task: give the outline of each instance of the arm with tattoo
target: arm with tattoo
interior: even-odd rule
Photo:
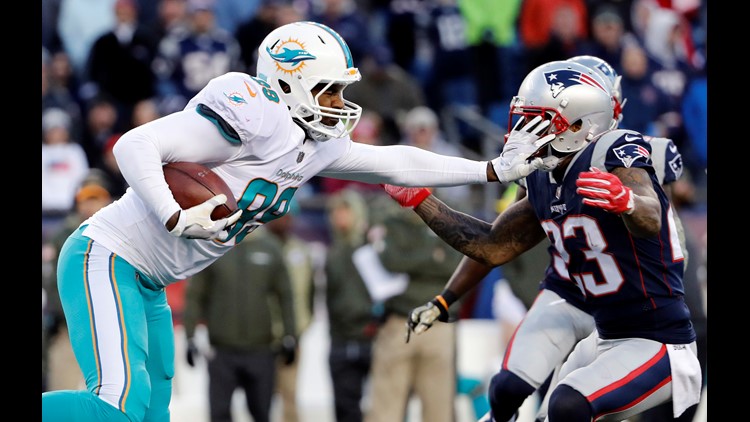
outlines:
[[[467,256],[485,265],[496,266],[504,264],[539,243],[546,236],[527,199],[514,203],[506,210],[491,224],[464,213],[452,209],[434,196],[430,196],[417,206],[414,210],[437,235],[455,249]]]

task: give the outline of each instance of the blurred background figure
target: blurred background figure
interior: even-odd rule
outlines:
[[[408,314],[414,308],[420,306],[434,297],[434,292],[442,289],[463,256],[436,236],[413,210],[400,207],[394,200],[377,212],[382,216],[381,237],[372,239],[373,246],[383,267],[391,273],[403,273],[409,277],[404,291],[386,299],[383,304],[383,322],[379,329],[373,345],[373,359],[371,371],[371,404],[365,418],[366,422],[387,422],[405,420],[408,402],[413,398],[418,401],[422,420],[434,422],[454,422],[456,417],[455,400],[457,388],[456,361],[456,324],[435,324],[428,335],[412,336],[407,344],[404,339]]]
[[[232,398],[237,389],[243,389],[247,409],[255,422],[270,422],[271,407],[276,381],[276,359],[279,352],[286,364],[292,364],[296,357],[296,332],[293,293],[282,244],[264,228],[260,228],[215,263],[188,280],[183,321],[187,343],[187,363],[194,367],[200,355],[207,359],[209,383],[208,391],[211,422],[232,422]],[[208,334],[209,344],[201,350],[195,337],[197,324],[204,324]],[[283,334],[280,345],[274,334],[274,314],[282,318]]]
[[[74,73],[67,53],[63,50],[51,51],[43,47],[42,52],[42,111],[52,108],[58,108],[64,110],[71,117],[70,133],[73,139],[80,139],[82,128],[82,103],[78,94],[80,81]]]
[[[42,246],[42,253],[43,257],[42,286],[46,293],[47,301],[46,311],[43,319],[44,331],[43,336],[47,344],[47,390],[77,389],[86,389],[83,376],[76,362],[71,345],[57,287],[57,258],[62,247],[69,234],[73,231],[84,221],[100,209],[112,202],[113,198],[109,190],[109,185],[106,175],[95,169],[88,172],[75,194],[75,207],[65,218],[63,222]]]
[[[620,71],[619,64],[623,46],[625,31],[625,23],[617,8],[609,5],[603,5],[592,11],[591,28],[591,38],[581,40],[581,44],[578,50],[578,55],[590,55],[598,57],[614,66],[616,70]]]
[[[299,212],[299,205],[293,201],[290,211],[282,217],[271,221],[266,226],[272,236],[276,237],[281,242],[287,269],[289,274],[293,298],[296,330],[294,338],[295,347],[294,354],[296,358],[291,360],[288,355],[281,355],[277,360],[276,394],[281,401],[282,412],[282,420],[286,422],[296,422],[300,420],[297,405],[297,387],[303,355],[299,344],[296,340],[301,338],[312,322],[313,313],[315,265],[313,252],[309,243],[296,234],[294,228],[296,216]],[[283,319],[279,314],[275,319],[274,333],[279,343],[288,342],[288,348],[292,339],[284,337]]]
[[[358,104],[365,110],[369,110],[378,114],[383,122],[381,134],[381,140],[384,145],[397,143],[401,137],[398,122],[406,112],[417,106],[425,104],[425,96],[417,80],[392,60],[392,54],[386,46],[375,46],[363,57],[358,66],[362,74],[362,80],[346,88],[345,93],[345,98]]]
[[[93,93],[104,93],[112,99],[117,110],[121,126],[129,124],[133,108],[139,101],[153,97],[156,92],[156,76],[152,69],[152,64],[157,52],[157,38],[147,27],[141,24],[138,18],[139,9],[136,0],[116,0],[114,6],[116,21],[114,28],[97,38],[90,51],[87,64],[87,77]]]
[[[43,237],[56,229],[68,212],[72,210],[75,204],[75,195],[89,170],[89,162],[81,145],[72,140],[70,135],[71,125],[71,118],[66,112],[58,108],[49,108],[42,115],[42,128],[43,134],[41,154],[42,160],[41,178],[42,184],[42,229]]]
[[[57,29],[62,44],[71,62],[73,69],[77,76],[83,78],[85,73],[86,63],[91,47],[97,38],[114,27],[116,21],[113,7],[116,0],[66,0],[60,2]]]
[[[325,296],[329,327],[330,345],[328,360],[333,389],[335,422],[362,422],[367,399],[365,393],[369,379],[372,357],[372,342],[377,330],[377,324],[374,303],[365,284],[361,274],[353,260],[354,252],[367,244],[366,234],[369,227],[367,203],[360,192],[346,188],[330,195],[327,203],[328,219],[332,237],[332,241],[326,256],[325,267]]]
[[[101,155],[107,142],[113,134],[124,132],[122,126],[118,125],[119,119],[118,111],[114,101],[108,95],[100,93],[88,101],[85,108],[84,126],[81,143],[86,153],[87,158],[90,163],[96,163]]]
[[[215,0],[187,0],[188,32],[171,32],[160,43],[154,65],[158,80],[157,92],[164,102],[162,106],[167,114],[182,109],[190,98],[194,96],[213,78],[230,71],[239,70],[240,48],[234,36],[216,25],[214,12]]]
[[[623,98],[627,98],[626,109],[620,126],[646,133],[654,132],[652,125],[659,119],[661,115],[668,112],[670,107],[668,97],[659,87],[655,86],[652,80],[656,65],[649,58],[646,51],[639,44],[627,44],[623,49],[620,64],[622,71],[621,87]]]
[[[312,7],[310,9],[309,20],[324,24],[337,32],[347,43],[350,49],[354,63],[360,63],[362,58],[370,48],[372,44],[369,30],[367,24],[367,18],[359,8],[358,2],[354,0],[319,0],[311,2]]]
[[[158,0],[157,15],[156,19],[150,22],[149,26],[159,42],[169,35],[188,31],[187,12],[187,0]]]
[[[438,154],[461,157],[465,156],[459,146],[450,143],[443,137],[440,127],[438,117],[434,111],[426,106],[418,106],[408,111],[401,120],[402,137],[401,144],[414,146]],[[472,205],[472,189],[470,185],[435,188],[434,194],[450,205],[468,211]]]

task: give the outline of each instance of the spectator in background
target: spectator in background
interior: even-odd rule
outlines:
[[[55,229],[69,211],[73,209],[75,197],[81,183],[89,170],[89,164],[82,146],[70,138],[71,118],[65,111],[57,108],[50,108],[42,113],[42,126],[43,134],[41,155],[42,161],[41,175],[42,189],[41,194],[43,234]]]
[[[337,32],[342,38],[346,40],[355,63],[360,63],[363,57],[371,48],[371,42],[367,24],[367,18],[358,8],[358,4],[353,0],[321,0],[317,2],[312,2],[313,6],[310,11],[309,20],[324,24]]]
[[[150,24],[150,29],[159,43],[166,37],[171,34],[185,33],[188,32],[187,13],[187,0],[158,0],[157,19]]]
[[[151,68],[157,51],[157,40],[154,34],[138,21],[138,6],[135,0],[116,0],[114,7],[116,22],[115,26],[95,41],[88,56],[87,69],[88,81],[94,85],[93,89],[109,96],[114,102],[121,123],[125,124],[130,122],[133,107],[137,102],[154,96],[156,92],[156,76]]]
[[[206,325],[211,350],[204,352],[208,362],[210,422],[232,422],[231,403],[234,392],[238,387],[244,390],[248,410],[255,422],[269,422],[276,375],[276,343],[273,331],[274,319],[273,307],[280,309],[284,336],[292,342],[283,341],[280,347],[286,363],[291,364],[295,359],[296,333],[293,295],[282,244],[262,227],[231,250],[221,259],[188,280],[183,321],[188,346],[186,359],[189,365],[194,366],[200,353],[194,337],[199,322]]]
[[[134,105],[130,123],[131,123],[130,127],[134,128],[146,123],[160,118],[162,115],[156,100],[152,98],[147,98],[139,101]]]
[[[88,101],[85,117],[85,125],[83,130],[82,143],[83,147],[86,152],[87,158],[90,163],[95,163],[99,161],[104,149],[105,145],[112,135],[123,132],[123,126],[118,126],[119,118],[118,111],[113,100],[105,94],[100,94]]]
[[[233,35],[216,26],[214,12],[215,0],[188,0],[187,8],[189,27],[187,32],[173,32],[163,39],[159,46],[159,52],[154,62],[156,72],[159,79],[158,86],[159,96],[164,97],[164,106],[166,114],[180,110],[186,105],[188,100],[198,93],[211,79],[231,71],[239,70],[240,48]]]
[[[507,105],[515,90],[523,77],[523,68],[519,72],[516,68],[519,63],[523,63],[523,56],[515,46],[517,29],[516,23],[523,0],[475,0],[473,1],[460,1],[458,5],[466,21],[467,40],[472,56],[471,63],[478,104],[482,114],[500,126],[504,126],[507,114]]]
[[[50,50],[56,51],[63,48],[58,30],[59,12],[62,0],[42,0],[41,5],[41,35],[43,48]]]
[[[313,251],[309,243],[294,233],[294,227],[295,217],[299,212],[297,203],[292,201],[292,207],[290,212],[279,218],[271,221],[265,226],[273,236],[277,237],[283,248],[284,257],[289,274],[294,304],[295,323],[296,329],[294,339],[300,339],[312,322],[313,313],[315,269]],[[282,421],[287,422],[295,422],[299,421],[297,406],[297,386],[302,355],[299,343],[296,342],[295,353],[296,357],[291,364],[283,354],[277,361],[276,391],[281,399],[282,403]],[[283,319],[280,315],[273,319],[275,323],[274,332],[279,342],[284,342]]]
[[[112,187],[111,192],[114,198],[117,199],[121,197],[125,192],[128,186],[127,182],[124,178],[121,173],[113,152],[114,146],[122,135],[121,133],[115,133],[106,142],[102,152],[100,160],[95,167],[103,171],[112,182]]]
[[[441,112],[444,107],[457,106],[473,106],[477,104],[477,89],[471,77],[473,72],[471,52],[468,44],[466,19],[462,15],[456,0],[441,0],[436,2],[430,13],[430,17],[426,32],[433,51],[432,65],[427,73],[427,78],[424,82],[424,92],[426,93],[428,105],[434,110]]]
[[[57,286],[57,257],[70,232],[74,230],[83,222],[97,211],[112,202],[113,198],[109,191],[109,184],[106,176],[95,170],[91,170],[86,176],[75,196],[75,208],[66,217],[59,229],[52,233],[48,241],[43,244],[43,256],[47,257],[43,265],[48,265],[48,271],[43,272],[42,284],[47,294],[47,305],[45,323],[45,337],[48,342],[48,368],[47,387],[48,391],[64,389],[80,390],[85,388],[83,376],[74,356],[60,299]]]
[[[264,0],[218,0],[214,6],[214,12],[217,26],[230,34],[234,34],[241,23],[251,19],[256,13],[260,5]]]
[[[618,73],[623,72],[619,66],[621,60],[623,44],[625,39],[625,28],[623,19],[618,13],[616,8],[605,6],[595,10],[591,23],[591,39],[583,44],[579,50],[578,55],[590,55],[598,57],[613,65],[615,69]]]
[[[586,40],[580,37],[582,30],[577,26],[581,25],[577,11],[574,7],[566,4],[560,4],[552,12],[550,30],[546,43],[538,48],[530,49],[527,53],[527,64],[530,68],[534,68],[548,62],[558,60],[565,60],[576,55],[582,45]]]
[[[589,12],[589,16],[593,16],[604,9],[611,11],[619,16],[622,20],[624,28],[626,34],[629,34],[632,30],[631,14],[633,9],[633,4],[640,0],[585,0],[586,7]],[[592,20],[589,20],[589,34],[592,34]]]
[[[459,147],[447,141],[442,134],[437,116],[433,110],[426,106],[418,106],[408,111],[403,118],[401,124],[403,136],[401,143],[413,146],[442,155],[463,157],[464,155]],[[471,212],[472,196],[471,186],[465,185],[464,186],[444,187],[434,189],[433,193],[447,203],[467,212]]]
[[[624,46],[620,63],[622,71],[621,88],[623,98],[627,98],[626,108],[627,112],[623,113],[623,118],[621,126],[647,134],[655,134],[653,126],[661,115],[669,111],[669,100],[664,92],[658,87],[653,84],[653,70],[657,65],[649,59],[644,49],[639,44],[629,43]]]
[[[690,74],[695,70],[690,60],[692,53],[692,44],[687,41],[691,35],[688,24],[683,17],[673,10],[658,7],[650,12],[644,40],[647,53],[658,65],[654,70],[651,82],[667,95],[669,102],[669,110],[661,115],[655,125],[653,135],[671,138],[680,149],[685,148],[686,143],[683,118],[681,114],[682,100]]]
[[[58,108],[63,110],[71,117],[71,136],[75,139],[80,139],[81,133],[81,107],[77,93],[78,86],[77,79],[73,74],[67,54],[61,50],[52,53],[43,46],[42,53],[42,111],[52,108]]]
[[[565,7],[573,11],[577,22],[575,26],[576,32],[576,38],[583,40],[588,39],[588,12],[584,0],[523,0],[518,21],[518,32],[527,56],[531,58],[536,56],[550,41],[555,23],[555,16],[561,7]],[[526,68],[527,73],[542,63],[536,60],[528,60]],[[517,85],[512,88],[512,92],[516,90]]]
[[[113,134],[107,139],[99,156],[94,166],[104,172],[111,181],[111,192],[114,198],[116,199],[123,195],[128,186],[127,182],[124,178],[121,173],[113,152],[114,146],[122,135],[121,131]],[[161,116],[155,100],[149,99],[144,99],[135,104],[132,113],[132,121],[130,127],[133,128],[150,121],[155,120]]]
[[[343,189],[329,196],[327,201],[328,219],[332,237],[332,241],[325,260],[325,294],[329,325],[330,345],[328,360],[333,389],[335,422],[363,422],[363,400],[365,385],[369,379],[372,357],[372,340],[378,328],[373,311],[374,304],[363,278],[353,260],[355,251],[367,244],[366,234],[369,227],[367,203],[361,193],[350,189]]]
[[[366,416],[366,422],[392,422],[405,420],[407,405],[413,395],[420,401],[423,421],[438,422],[454,422],[456,417],[454,404],[457,388],[456,359],[456,324],[436,324],[430,336],[413,336],[407,344],[403,339],[409,311],[434,297],[434,291],[439,290],[444,286],[463,256],[433,234],[428,226],[411,210],[400,207],[394,202],[382,211],[382,238],[371,239],[383,267],[389,272],[407,274],[409,280],[404,291],[385,300],[383,322],[373,343],[373,359],[371,371],[371,406]]]
[[[359,68],[363,75],[362,80],[346,88],[346,95],[348,99],[360,105],[363,109],[376,112],[383,119],[383,127],[381,140],[383,145],[391,145],[397,143],[401,136],[397,121],[409,110],[417,106],[425,104],[424,95],[417,80],[407,72],[392,61],[391,53],[386,46],[376,46],[364,56]]]
[[[423,29],[421,21],[427,16],[427,9],[432,1],[425,0],[394,0],[387,3],[384,22],[385,26],[381,35],[377,41],[384,44],[391,53],[391,61],[414,77],[419,80],[418,62],[419,46],[418,38]]]
[[[250,18],[239,24],[234,34],[240,48],[240,57],[242,70],[249,74],[256,74],[256,65],[258,54],[258,47],[267,34],[277,27],[277,14],[283,0],[262,0],[255,14]]]
[[[83,78],[85,74],[86,64],[91,47],[97,38],[114,27],[116,23],[113,6],[116,0],[65,0],[60,3],[58,22],[58,31],[64,47],[77,77]]]
[[[686,137],[685,150],[689,151],[686,163],[692,178],[697,185],[705,187],[707,164],[707,75],[705,67],[693,75],[689,82],[683,98],[681,110],[686,131]]]

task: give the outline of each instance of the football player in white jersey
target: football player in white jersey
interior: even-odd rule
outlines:
[[[172,319],[164,288],[171,283],[190,277],[211,264],[260,225],[286,214],[296,190],[315,175],[404,186],[449,186],[518,180],[537,168],[555,166],[555,161],[529,157],[544,142],[530,142],[526,139],[508,139],[501,155],[488,163],[435,154],[411,146],[374,146],[352,142],[348,136],[360,117],[361,107],[343,98],[344,87],[361,79],[346,42],[332,29],[314,22],[296,22],[276,28],[260,43],[256,77],[233,71],[210,81],[182,110],[124,133],[113,151],[130,188],[120,199],[88,219],[68,238],[60,254],[58,270],[59,288],[73,348],[87,384],[86,391],[55,391],[42,394],[42,415],[44,421],[168,421],[174,363]],[[171,194],[162,171],[162,164],[180,161],[202,163],[218,174],[232,189],[241,211],[218,221],[210,220],[212,209],[228,200],[223,194],[183,211]]]

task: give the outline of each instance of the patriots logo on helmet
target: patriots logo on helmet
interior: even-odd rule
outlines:
[[[266,51],[275,62],[278,70],[291,74],[301,70],[304,66],[306,60],[315,60],[317,57],[306,50],[303,43],[294,39],[288,39],[276,47],[273,50],[266,45]]]
[[[613,149],[615,156],[622,162],[625,167],[629,168],[637,159],[644,158],[647,162],[650,158],[650,154],[648,150],[644,147],[640,145],[632,143],[629,143]]]
[[[578,85],[589,85],[600,89],[606,92],[606,89],[593,78],[589,75],[576,70],[568,69],[562,69],[544,73],[546,81],[550,87],[554,99],[565,89],[571,86]]]

